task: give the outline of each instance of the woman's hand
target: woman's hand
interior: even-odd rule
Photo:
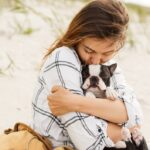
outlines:
[[[57,116],[67,114],[65,113],[72,112],[73,110],[73,106],[72,108],[73,104],[72,97],[74,94],[73,94],[68,90],[60,86],[54,86],[51,91],[53,93],[49,95],[48,96],[48,104],[52,113]]]

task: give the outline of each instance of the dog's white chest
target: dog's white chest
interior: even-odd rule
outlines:
[[[100,90],[97,88],[92,88],[92,87],[88,89],[88,92],[90,92],[94,94],[96,98],[105,98],[105,91],[101,90]]]

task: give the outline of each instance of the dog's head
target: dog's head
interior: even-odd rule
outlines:
[[[82,69],[83,84],[82,87],[85,91],[86,90],[90,88],[99,88],[101,90],[105,90],[107,86],[110,86],[110,79],[117,66],[116,62],[115,64],[109,65],[111,66],[101,65],[84,65]]]

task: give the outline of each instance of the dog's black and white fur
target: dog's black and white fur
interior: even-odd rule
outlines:
[[[83,83],[82,88],[84,89],[86,97],[87,96],[92,97],[103,98],[107,98],[113,100],[117,99],[117,94],[114,90],[110,88],[110,79],[117,66],[117,64],[114,64],[109,66],[101,65],[87,65],[83,66],[82,73],[83,79]]]
[[[82,73],[83,83],[82,87],[84,91],[86,96],[91,97],[102,98],[106,98],[110,100],[116,100],[118,97],[117,93],[114,89],[110,88],[110,81],[117,66],[117,64],[116,63],[109,66],[103,65],[84,65],[82,69]],[[121,133],[122,137],[122,141],[118,141],[113,148],[105,148],[105,150],[116,150],[114,149],[120,150],[118,149],[125,150],[148,150],[145,140],[142,135],[139,129],[137,128],[134,129],[133,133],[130,133],[130,132],[127,128],[123,127]]]

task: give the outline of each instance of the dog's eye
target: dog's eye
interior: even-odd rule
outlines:
[[[85,79],[89,77],[89,73],[87,69],[83,69],[82,72],[82,76],[84,82],[85,80]]]
[[[90,75],[89,74],[87,71],[83,71],[82,73],[82,77],[85,78],[86,78]]]

